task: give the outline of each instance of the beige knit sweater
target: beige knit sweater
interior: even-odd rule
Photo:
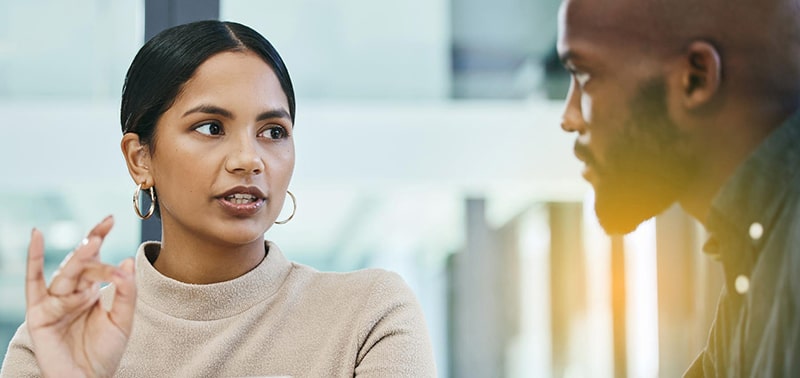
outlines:
[[[275,244],[267,242],[268,254],[261,264],[243,276],[227,282],[205,285],[184,284],[161,275],[147,259],[154,261],[160,247],[159,243],[149,242],[140,246],[136,256],[136,273],[138,296],[133,331],[116,377],[244,377],[267,376],[320,377],[428,377],[436,375],[430,341],[420,307],[412,292],[397,274],[375,269],[346,273],[323,273],[306,266],[288,261]],[[24,322],[12,340],[0,373],[0,377],[35,377],[40,375],[28,333]],[[113,291],[105,290],[104,301],[110,301],[106,294]]]

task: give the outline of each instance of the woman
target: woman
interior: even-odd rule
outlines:
[[[295,115],[295,99],[289,75],[278,53],[260,34],[245,26],[231,22],[203,21],[167,29],[145,44],[134,59],[126,77],[121,110],[123,136],[121,146],[131,176],[137,186],[134,202],[139,216],[161,215],[163,241],[141,244],[134,259],[115,267],[99,262],[99,247],[114,223],[111,217],[102,220],[64,261],[48,287],[43,278],[43,237],[34,229],[30,246],[26,286],[27,319],[13,338],[0,375],[4,377],[37,376],[262,376],[266,375],[327,377],[340,376],[435,376],[430,344],[420,307],[409,289],[398,275],[375,269],[349,273],[322,273],[287,260],[277,246],[262,237],[279,216],[294,168],[293,126]],[[142,213],[138,206],[140,191],[152,198],[154,205]],[[113,283],[99,290],[99,282]]]

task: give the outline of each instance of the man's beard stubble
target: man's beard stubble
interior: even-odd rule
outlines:
[[[663,211],[676,201],[685,190],[695,173],[695,166],[686,150],[686,137],[669,118],[667,111],[664,78],[645,83],[629,105],[630,116],[622,131],[608,146],[605,166],[598,167],[600,179],[595,187],[595,210],[602,228],[609,234],[624,234],[635,230],[639,224]]]

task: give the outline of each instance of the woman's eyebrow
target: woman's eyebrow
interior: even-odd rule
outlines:
[[[202,104],[187,111],[182,115],[185,117],[191,114],[196,113],[213,114],[222,116],[231,119],[235,119],[233,113],[225,109],[212,105]],[[289,120],[292,118],[284,108],[278,108],[265,111],[261,113],[256,117],[256,121],[261,121],[270,119],[281,118]]]
[[[187,111],[183,114],[183,118],[191,114],[196,113],[214,114],[222,116],[226,118],[233,119],[235,118],[231,112],[225,109],[212,105],[203,104],[193,108]]]
[[[277,108],[263,112],[257,116],[256,121],[261,121],[271,119],[279,118],[283,118],[288,120],[292,120],[289,114],[285,109],[281,108]]]

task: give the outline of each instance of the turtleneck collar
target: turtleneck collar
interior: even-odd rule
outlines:
[[[164,276],[154,268],[150,261],[156,258],[161,246],[159,242],[146,242],[140,245],[136,255],[136,276],[139,300],[143,303],[173,317],[190,320],[204,321],[222,319],[236,315],[269,298],[277,291],[287,278],[292,268],[292,263],[286,259],[278,247],[273,242],[265,241],[265,250],[266,256],[258,266],[243,275],[229,281],[201,285],[184,283]]]

